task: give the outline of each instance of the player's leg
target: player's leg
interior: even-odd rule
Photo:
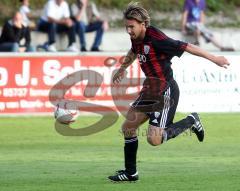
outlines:
[[[132,174],[136,172],[136,158],[138,145],[137,130],[141,124],[145,122],[148,118],[146,114],[138,112],[131,108],[127,114],[126,120],[124,122],[122,126],[122,131],[124,136],[125,142],[124,150],[125,162],[125,168],[128,173]]]
[[[136,112],[134,108],[130,108],[130,109],[127,114],[126,119],[123,124],[122,126],[122,130],[124,137],[125,141],[124,152],[125,166],[125,170],[116,171],[118,172],[115,175],[107,177],[112,181],[116,182],[129,181],[134,181],[138,180],[138,174],[136,166],[136,161],[138,145],[137,131],[138,127],[148,119],[147,115],[143,113],[137,112]]]
[[[191,117],[194,119],[194,123],[191,129],[196,135],[199,141],[202,142],[204,139],[204,135],[205,131],[200,119],[199,115],[196,113],[192,113],[188,116]]]
[[[147,141],[148,139],[149,144],[156,146],[161,144],[171,139],[176,137],[188,129],[192,127],[194,123],[194,119],[192,117],[188,116],[187,117],[175,123],[165,126],[155,126],[150,124],[149,127]],[[169,115],[169,114],[170,113],[166,114]]]
[[[150,120],[149,121],[149,127],[148,136],[147,138],[149,143],[154,146],[159,145],[164,142],[176,137],[188,129],[195,125],[197,120],[199,120],[199,118],[193,116],[192,114],[181,120],[175,123],[173,123],[173,121],[178,103],[179,95],[179,89],[177,84],[175,81],[171,82],[170,87],[165,91],[164,98],[164,106],[161,112],[152,112],[149,116]],[[203,132],[203,136],[204,136],[204,131],[202,125],[201,125]],[[202,141],[203,137],[201,137]]]
[[[148,129],[147,140],[149,144],[153,146],[157,146],[161,144],[162,144],[162,138],[164,129],[156,126],[150,125],[149,125]]]

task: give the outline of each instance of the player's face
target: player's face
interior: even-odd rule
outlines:
[[[145,28],[145,23],[140,23],[133,19],[134,20],[127,20],[126,18],[125,23],[125,25],[127,33],[129,34],[131,39],[134,40],[139,40],[144,38],[146,27]]]

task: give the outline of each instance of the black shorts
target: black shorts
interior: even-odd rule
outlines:
[[[164,90],[163,91],[156,94],[156,92],[152,93],[156,88],[151,87],[148,89],[143,90],[145,91],[141,91],[138,97],[131,106],[135,109],[140,112],[144,112],[149,118],[149,124],[157,127],[164,128],[173,123],[173,121],[176,111],[178,103],[179,97],[179,89],[178,85],[175,80],[170,80],[172,81],[168,82]]]

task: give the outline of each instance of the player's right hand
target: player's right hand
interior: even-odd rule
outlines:
[[[113,82],[114,84],[119,83],[120,83],[123,78],[126,71],[125,70],[120,68],[114,75],[113,78]]]
[[[227,69],[227,68],[230,64],[228,60],[223,56],[216,56],[214,61],[217,65],[226,69]]]

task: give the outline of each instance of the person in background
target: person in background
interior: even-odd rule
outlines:
[[[75,23],[77,33],[79,37],[80,41],[81,51],[87,51],[86,46],[86,42],[85,33],[92,32],[96,31],[95,39],[91,48],[91,51],[100,51],[99,47],[101,44],[104,32],[108,29],[108,22],[101,19],[99,11],[97,9],[96,5],[92,2],[88,2],[88,0],[76,0],[76,3],[71,5],[71,8],[72,18]]]
[[[70,12],[68,3],[64,0],[50,0],[45,4],[44,8],[43,13],[39,21],[37,29],[40,31],[45,32],[48,34],[48,42],[47,42],[42,46],[41,47],[48,51],[54,52],[58,51],[57,50],[54,44],[55,44],[56,40],[56,34],[59,33],[67,33],[69,42],[68,47],[66,50],[67,51],[77,52],[78,50],[76,46],[75,27],[73,22],[70,18]]]
[[[189,34],[193,34],[196,42],[192,42],[196,45],[200,45],[199,40],[200,36],[202,36],[206,41],[208,43],[210,42],[222,51],[233,51],[235,50],[231,47],[226,47],[216,40],[213,34],[206,28],[204,24],[205,18],[205,14],[206,4],[205,0],[185,0],[184,4],[182,20],[182,33],[185,35]]]
[[[29,0],[20,0],[21,5],[19,9],[19,12],[22,14],[23,18],[23,24],[33,30],[34,29],[36,28],[36,24],[32,21],[29,19],[32,17],[31,14],[31,10],[29,6]]]
[[[20,12],[16,12],[11,20],[9,20],[5,23],[3,27],[2,32],[0,39],[0,52],[18,52],[22,51],[31,52],[35,51],[35,48],[29,43],[31,43],[31,39],[30,32],[28,27],[24,26],[23,22],[23,18],[21,13]],[[25,40],[25,43],[22,44],[22,40]]]

